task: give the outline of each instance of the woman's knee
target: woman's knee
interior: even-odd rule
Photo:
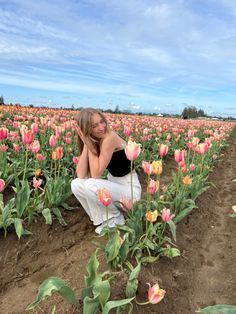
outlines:
[[[71,183],[71,190],[73,194],[74,194],[78,193],[81,188],[81,184],[82,184],[81,180],[82,179],[76,178],[72,180]]]
[[[91,192],[96,194],[98,192],[99,188],[97,179],[91,178],[90,178],[86,180],[84,185],[86,190],[86,193],[90,193]]]

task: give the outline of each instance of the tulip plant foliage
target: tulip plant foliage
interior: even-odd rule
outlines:
[[[124,197],[120,200],[112,200],[109,190],[101,189],[97,197],[106,209],[106,218],[108,222],[109,205],[114,204],[125,214],[125,224],[113,228],[105,227],[100,236],[106,239],[105,244],[99,246],[88,262],[84,288],[79,298],[61,278],[50,277],[40,285],[38,295],[35,301],[29,305],[27,309],[33,309],[55,291],[76,307],[83,306],[83,313],[90,314],[100,312],[104,314],[116,308],[118,313],[125,311],[131,313],[134,305],[154,304],[160,302],[167,292],[155,282],[147,284],[147,300],[138,300],[137,296],[139,276],[142,266],[155,262],[164,255],[171,258],[181,255],[175,243],[177,238],[176,225],[197,207],[195,202],[198,196],[209,187],[208,176],[217,162],[223,159],[222,150],[227,144],[227,139],[234,127],[233,123],[162,118],[143,116],[119,116],[108,114],[109,123],[112,129],[126,137],[127,143],[125,150],[126,156],[131,162],[131,198]],[[14,108],[2,105],[0,117],[0,225],[5,235],[13,229],[19,238],[30,234],[26,227],[41,215],[47,224],[52,224],[54,216],[61,224],[66,225],[63,215],[63,210],[71,210],[66,201],[71,196],[70,183],[75,176],[75,166],[79,164],[79,153],[76,140],[76,127],[73,119],[74,111],[41,109],[41,113],[36,115],[33,108]],[[120,300],[111,300],[111,293],[117,274],[121,271],[127,275],[127,282],[124,288],[125,299]],[[145,187],[140,201],[135,202],[133,198],[132,175],[133,164],[139,175],[145,178]],[[162,182],[162,178],[165,174],[165,166],[169,158],[174,158],[176,166],[172,173],[170,182],[166,186]],[[97,256],[98,250],[102,250],[106,259],[108,270],[103,273],[99,273],[99,263]],[[5,198],[9,193],[11,197],[9,201]],[[232,218],[236,211],[234,204]]]

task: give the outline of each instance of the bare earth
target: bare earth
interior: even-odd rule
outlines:
[[[209,179],[214,185],[197,199],[197,208],[177,226],[177,245],[181,252],[182,256],[171,260],[163,257],[155,264],[142,268],[137,299],[144,302],[147,298],[147,282],[154,284],[158,281],[161,287],[166,290],[166,295],[162,302],[156,305],[134,306],[134,314],[148,313],[169,314],[194,314],[197,309],[210,305],[221,304],[227,304],[236,305],[236,269],[235,265],[236,257],[236,220],[226,216],[232,212],[232,205],[236,205],[236,182],[231,181],[236,178],[236,129],[229,142],[230,146],[224,152],[223,160],[216,167]],[[45,279],[51,276],[56,276],[64,279],[80,296],[80,291],[84,286],[85,267],[89,258],[96,248],[94,241],[104,241],[97,238],[94,232],[94,228],[81,207],[77,210],[63,213],[68,226],[64,228],[55,220],[52,226],[48,226],[41,220],[27,228],[34,234],[18,240],[14,233],[10,233],[5,240],[0,232],[0,313],[11,314],[19,314],[26,313],[25,308],[35,299],[39,284]],[[70,305],[59,296],[55,295],[42,303],[33,313],[51,313],[54,304],[56,304],[56,314],[62,314],[83,313]],[[162,183],[168,182],[171,170],[175,168],[174,160],[167,160],[162,177]],[[121,273],[115,297],[123,298],[122,277]],[[101,253],[99,257],[101,268],[106,264]],[[75,200],[72,196],[70,203],[75,205]]]

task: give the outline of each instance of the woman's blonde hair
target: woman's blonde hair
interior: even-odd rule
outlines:
[[[104,121],[106,125],[107,132],[111,132],[106,118],[104,114],[100,111],[96,109],[92,108],[84,108],[75,116],[75,120],[80,128],[85,138],[86,144],[91,151],[95,153],[99,156],[100,152],[100,139],[95,138],[91,135],[92,127],[92,116],[95,114],[99,114]],[[82,153],[83,148],[84,144],[79,135],[78,136],[78,142],[79,152]]]

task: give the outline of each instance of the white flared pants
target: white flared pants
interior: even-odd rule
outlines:
[[[116,201],[120,201],[122,198],[126,198],[131,199],[131,175],[130,173],[122,177],[115,177],[108,173],[108,179],[101,179],[87,178],[83,179],[77,178],[71,181],[71,188],[73,193],[85,210],[90,218],[94,225],[98,225],[106,221],[106,207],[102,205],[98,197],[98,190],[105,188],[108,190],[111,196],[112,202]],[[141,196],[141,186],[136,172],[134,170],[132,173],[133,201],[140,200]],[[108,219],[115,217],[117,217],[121,214],[119,210],[113,203],[109,205],[108,215]]]

